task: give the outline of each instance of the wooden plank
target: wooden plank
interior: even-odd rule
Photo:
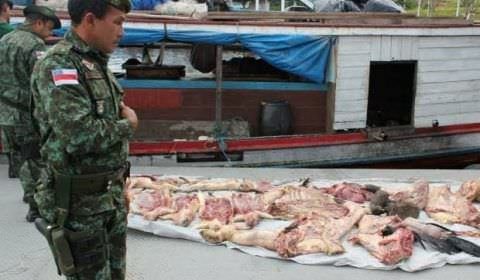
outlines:
[[[421,96],[417,96],[415,103],[418,105],[441,104],[446,103],[471,102],[480,102],[480,91],[456,91],[454,92],[443,93],[431,94],[422,94]]]
[[[432,120],[437,120],[441,126],[446,125],[464,124],[473,123],[477,123],[480,118],[480,112],[473,112],[471,113],[465,113],[453,114],[443,115],[425,116],[416,118],[415,121],[416,127],[432,127]]]
[[[366,112],[343,112],[339,113],[337,112],[335,116],[335,123],[344,122],[365,122],[366,120]]]
[[[392,37],[391,42],[391,60],[402,60],[401,52],[403,39],[402,37]]]
[[[361,91],[357,89],[351,89],[349,90],[337,90],[336,93],[336,98],[337,102],[351,101],[355,101],[367,99],[369,94],[365,91]]]
[[[339,53],[337,57],[337,68],[351,67],[364,66],[369,66],[370,64],[370,55],[352,54]]]
[[[380,36],[376,36],[372,38],[372,40],[370,52],[370,60],[373,61],[379,61],[381,60],[381,56],[382,42],[381,44],[382,37]]]
[[[411,45],[412,41],[411,37],[401,37],[401,40],[400,59],[404,60],[409,59],[414,59],[412,58],[411,49]]]
[[[337,74],[337,79],[343,79],[360,78],[364,79],[369,76],[368,75],[369,69],[366,67],[350,67],[346,68],[339,68]]]
[[[348,112],[349,113],[354,113],[352,114],[358,113],[362,113],[362,114],[367,111],[367,107],[368,101],[367,99],[360,99],[358,100],[347,101],[343,101],[341,102],[337,101],[335,108],[336,108],[336,114]]]
[[[357,19],[393,18],[399,19],[402,18],[416,18],[415,15],[407,14],[383,13],[329,13],[295,12],[274,12],[276,11],[264,12],[244,11],[242,12],[208,12],[207,19],[256,19],[260,18],[267,19],[311,19],[315,18],[320,19],[352,18]]]
[[[354,37],[348,36],[350,37],[339,37],[339,44],[338,42],[339,49],[339,53],[358,54],[368,54],[370,51],[371,38]]]
[[[388,25],[407,26],[411,25],[422,26],[441,26],[445,25],[454,26],[473,26],[472,23],[461,18],[454,18],[450,17],[444,18],[419,18],[406,14],[380,13],[323,13],[301,12],[257,12],[209,12],[203,20],[218,21],[274,21],[278,20],[300,22],[312,22],[323,24],[338,24],[363,26],[368,25],[377,26]]]
[[[337,90],[354,89],[363,91],[367,86],[369,81],[361,78],[355,78],[353,79],[345,79],[347,80],[341,79],[337,79],[337,83],[336,88],[337,86]]]
[[[357,44],[370,43],[372,38],[375,38],[372,36],[343,36],[338,38],[340,43],[345,44]]]
[[[336,122],[334,124],[334,130],[352,129],[365,128],[366,126],[366,120],[362,120],[360,121],[354,121]]]
[[[441,60],[419,61],[418,66],[418,73],[429,72],[447,71],[460,70],[480,70],[480,58],[474,59],[465,59],[447,58],[441,62]]]
[[[383,36],[382,35],[381,40],[380,60],[381,61],[388,61],[392,60],[392,36]]]
[[[456,37],[423,37],[419,38],[419,48],[436,48],[440,47],[447,48],[456,47],[454,48],[461,47],[476,47],[480,46],[480,37],[464,36],[460,36]]]
[[[453,57],[457,59],[476,59],[480,58],[480,47],[472,47],[450,48],[444,48],[438,47],[440,48],[427,48],[419,49],[419,60],[444,60],[447,58]]]
[[[410,53],[412,59],[417,60],[419,59],[419,56],[418,49],[419,51],[418,44],[419,37],[415,36],[417,37],[409,37],[411,38]]]
[[[480,102],[460,102],[456,103],[436,104],[424,104],[415,106],[415,115],[419,117],[437,115],[442,115],[466,113],[473,113],[480,112]]]
[[[420,73],[418,76],[419,83],[433,83],[439,82],[462,81],[466,81],[471,80],[480,79],[480,70],[456,70],[452,71],[427,72]]]
[[[457,92],[475,90],[480,92],[480,79],[473,79],[471,80],[462,81],[444,82],[443,81],[436,83],[417,83],[417,95],[440,93],[451,92]]]

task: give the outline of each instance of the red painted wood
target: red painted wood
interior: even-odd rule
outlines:
[[[182,96],[181,91],[174,89],[163,89],[159,90],[155,89],[130,89],[126,91],[124,100],[125,104],[135,109],[141,108],[142,109],[165,109],[180,108],[182,104]]]
[[[354,132],[356,133],[334,134],[298,135],[288,136],[266,137],[254,137],[250,138],[226,141],[229,152],[240,151],[281,149],[308,147],[331,145],[354,144],[368,142],[367,136],[362,133]],[[181,141],[177,142],[169,141],[163,141],[159,142],[132,142],[130,145],[130,151],[132,155],[155,154],[167,154],[179,152],[189,153],[212,152],[219,151],[217,143],[209,141]],[[477,124],[455,125],[436,128],[417,129],[417,133],[402,138],[407,138],[437,136],[468,133],[480,133],[480,123]]]
[[[311,134],[324,132],[326,128],[326,93],[311,91],[293,91],[243,90],[224,90],[222,98],[222,119],[227,120],[237,118],[243,119],[249,123],[251,135],[255,136],[259,135],[259,123],[261,111],[261,102],[266,101],[284,100],[290,102],[293,119],[294,134]],[[215,117],[215,92],[211,89],[178,89],[173,90],[163,89],[126,89],[126,103],[134,108],[140,120],[190,120],[213,121]]]

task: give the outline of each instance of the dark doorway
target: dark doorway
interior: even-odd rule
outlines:
[[[391,126],[412,125],[413,108],[415,91],[416,61],[395,61],[393,62],[371,62],[370,67],[369,92],[368,103],[367,123],[368,127],[380,127]]]

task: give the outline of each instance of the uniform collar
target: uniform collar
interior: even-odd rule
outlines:
[[[109,57],[106,55],[97,50],[90,46],[77,35],[74,30],[69,30],[65,35],[65,40],[71,43],[75,49],[77,51],[84,54],[88,55],[97,60],[105,66],[108,62]]]
[[[22,24],[18,26],[17,29],[23,31],[28,32],[32,34],[37,38],[43,42],[45,41],[37,34],[32,30],[31,26],[23,24]]]

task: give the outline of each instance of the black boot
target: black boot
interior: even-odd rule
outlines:
[[[40,218],[41,217],[40,215],[37,207],[31,203],[30,204],[29,209],[27,213],[26,218],[27,222],[34,222],[36,218]]]

